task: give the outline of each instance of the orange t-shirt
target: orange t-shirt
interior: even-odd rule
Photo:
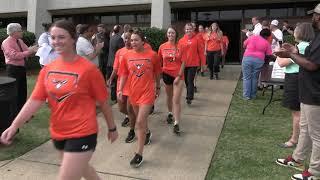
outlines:
[[[167,74],[173,77],[177,77],[180,71],[181,65],[182,65],[181,54],[181,49],[175,45],[170,43],[171,42],[167,42],[160,45],[158,52],[158,54],[160,58],[162,61],[162,71]]]
[[[224,51],[226,54],[227,47],[228,49],[229,41],[229,40],[227,36],[223,36],[222,38]]]
[[[123,58],[123,56],[131,49],[127,49],[126,47],[124,47],[120,49],[116,52],[115,57],[115,59],[113,67],[114,70],[117,70],[117,76],[118,74],[117,83],[117,91],[119,90],[120,84],[120,78],[121,78],[119,69],[121,65]],[[123,89],[123,95],[128,96],[129,94],[128,83],[126,83]]]
[[[178,43],[178,47],[182,47],[180,48],[183,49],[182,56],[181,54],[182,61],[183,61],[187,62],[185,64],[186,67],[196,67],[200,65],[200,62],[204,62],[205,61],[204,52],[204,48],[202,44],[198,38],[195,35],[190,38],[186,35],[184,35],[184,37],[180,39]]]
[[[211,32],[213,33],[207,34],[205,41],[206,39],[207,45],[207,49],[205,50],[210,51],[217,51],[221,50],[221,45],[223,42],[222,43],[222,38],[218,36],[219,35],[215,32]]]
[[[153,50],[152,49],[152,47],[149,43],[145,42],[144,44],[144,48],[147,49]]]
[[[59,58],[46,66],[40,71],[36,85],[31,96],[32,99],[44,101],[48,99],[49,107],[51,111],[50,122],[50,131],[52,139],[61,140],[71,138],[77,138],[86,136],[97,133],[98,129],[96,117],[96,102],[103,102],[107,101],[108,95],[107,89],[102,75],[98,68],[92,63],[86,59],[77,55],[75,60],[71,62],[66,62]]]
[[[121,76],[128,76],[127,81],[129,88],[129,99],[131,104],[136,105],[150,105],[154,104],[155,98],[155,77],[161,73],[160,59],[157,54],[153,51],[145,48],[143,52],[137,52],[133,50],[129,50],[123,57],[123,62],[120,67],[120,72]]]

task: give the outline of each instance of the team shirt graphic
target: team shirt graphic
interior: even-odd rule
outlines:
[[[160,74],[161,72],[160,60],[156,53],[150,49],[146,49],[142,52],[136,52],[133,50],[128,51],[123,57],[123,61],[120,67],[120,76],[128,76],[127,83],[129,91],[129,99],[132,105],[137,105],[146,104],[150,105],[154,103],[155,97],[155,76]]]
[[[48,89],[48,93],[52,98],[58,102],[60,102],[64,100],[74,94],[78,84],[78,79],[79,75],[74,73],[65,72],[53,71],[49,71],[46,78],[46,81]]]
[[[133,70],[133,74],[137,77],[139,78],[143,76],[146,72],[149,69],[151,69],[147,67],[150,66],[151,60],[149,59],[129,59],[129,63],[133,65],[131,67]]]
[[[182,63],[181,55],[183,50],[182,49],[182,48],[174,44],[172,44],[168,42],[162,44],[159,48],[158,54],[162,61],[162,71],[167,74],[173,77],[176,77],[179,73]]]

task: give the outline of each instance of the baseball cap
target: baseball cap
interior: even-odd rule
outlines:
[[[317,5],[314,9],[307,12],[307,14],[311,14],[315,13],[320,14],[320,3],[318,4]]]
[[[279,23],[278,20],[272,20],[271,23],[273,25],[278,26]]]

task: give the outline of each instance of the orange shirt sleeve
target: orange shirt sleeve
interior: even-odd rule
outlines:
[[[36,84],[34,89],[31,95],[31,99],[43,101],[45,101],[48,95],[45,87],[45,79],[46,73],[47,71],[45,66],[44,68],[42,68],[38,76]]]
[[[88,77],[87,81],[89,82],[89,94],[94,97],[95,100],[102,103],[103,102],[107,101],[108,95],[108,93],[104,79],[101,73],[98,68],[94,67],[88,74],[87,79]]]
[[[160,58],[155,52],[153,57],[154,59],[153,63],[154,61],[153,65],[154,63],[154,71],[155,75],[157,75],[161,73],[161,67]]]
[[[158,54],[161,64],[161,66],[163,66],[163,62],[162,51],[163,45],[164,44],[160,45],[158,52]]]
[[[205,48],[203,43],[199,40],[198,39],[197,45],[198,43],[197,48],[198,48],[198,52],[201,64],[203,65],[206,61],[206,58],[204,54]]]
[[[128,54],[130,54],[130,52],[127,52],[129,53],[125,53],[127,54],[123,56],[122,63],[121,63],[118,71],[120,76],[128,76],[129,74],[128,64],[127,59]]]
[[[113,69],[118,69],[119,67],[119,61],[120,53],[121,49],[120,49],[116,52],[115,56],[114,65],[113,64]]]

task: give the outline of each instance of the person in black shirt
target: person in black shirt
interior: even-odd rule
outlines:
[[[124,42],[120,34],[121,26],[119,25],[115,25],[113,29],[113,34],[110,39],[109,46],[109,50],[107,66],[107,79],[109,79],[111,75],[113,70],[113,66],[116,52],[123,47],[124,47]],[[110,83],[111,99],[112,101],[116,101],[117,100],[117,96],[116,89],[117,78],[114,78],[112,82]]]
[[[287,20],[285,20],[284,19],[283,24],[282,30],[283,36],[293,35],[294,32],[294,28],[290,26]]]
[[[292,155],[284,159],[277,159],[276,163],[280,165],[302,170],[304,170],[303,161],[311,150],[311,154],[309,168],[302,173],[293,175],[291,179],[320,179],[320,32],[320,5],[319,3],[313,11],[312,23],[315,30],[315,37],[308,48],[306,48],[304,57],[298,54],[296,48],[292,45],[286,49],[282,49],[274,54],[283,58],[291,58],[294,62],[300,66],[299,79],[299,93],[301,105],[300,130],[299,138],[297,146]]]

